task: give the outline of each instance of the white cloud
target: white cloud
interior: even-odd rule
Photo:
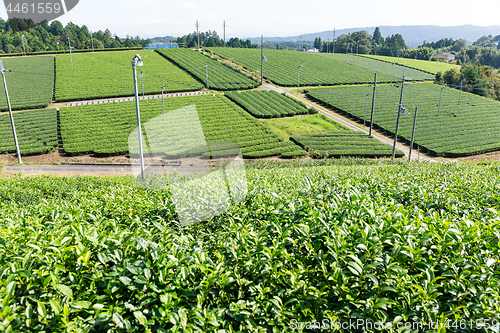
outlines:
[[[191,10],[195,10],[199,9],[199,6],[197,4],[191,3],[183,3],[182,6],[183,8]]]

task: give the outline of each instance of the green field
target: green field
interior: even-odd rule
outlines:
[[[257,87],[259,83],[247,75],[243,74],[232,68],[227,66],[222,63],[203,54],[190,49],[182,49],[162,49],[158,50],[159,53],[185,70],[197,78],[206,86],[207,83],[209,88],[221,90],[249,89]],[[208,83],[207,82],[207,74],[208,76]]]
[[[419,60],[412,59],[408,58],[399,58],[399,62],[397,57],[384,56],[366,55],[361,55],[361,56],[375,59],[391,63],[396,63],[403,66],[416,69],[430,73],[435,74],[439,71],[443,73],[448,70],[455,68],[455,69],[460,70],[460,66],[458,65],[451,64],[433,61]]]
[[[202,95],[191,97],[177,97],[164,99],[167,112],[192,105],[196,106],[206,140],[210,142],[228,142],[236,144],[240,147],[245,158],[256,158],[281,155],[289,157],[303,155],[305,151],[291,142],[283,142],[282,138],[228,99],[220,95],[213,96]],[[129,150],[128,141],[129,136],[137,126],[134,101],[117,103],[62,108],[60,112],[63,147],[66,152],[72,154],[85,154],[89,153],[104,154],[128,154]],[[162,100],[146,100],[140,102],[141,118],[142,124],[162,114]]]
[[[52,101],[54,86],[54,58],[51,56],[35,56],[33,57],[7,58],[2,59],[4,68],[8,69],[12,71],[5,74],[12,110],[44,108],[48,106]],[[0,94],[0,111],[8,110],[6,100],[5,91]]]
[[[245,92],[225,92],[226,96],[249,112],[253,116],[257,118],[267,118],[288,117],[306,114],[310,111],[304,106],[284,95],[282,95],[274,91],[247,91]]]
[[[427,152],[437,156],[455,157],[479,154],[484,152],[500,150],[500,102],[462,91],[460,105],[458,105],[460,91],[448,88],[443,91],[440,113],[437,116],[440,96],[441,86],[428,83],[405,85],[403,104],[409,115],[402,115],[399,131],[399,135],[408,142],[410,141],[415,107],[418,106],[418,114],[415,138],[415,144],[420,147],[420,151]],[[368,86],[347,86],[340,87],[309,89],[308,95],[330,107],[343,112],[357,120],[363,121],[365,111],[366,93],[373,93],[373,88]],[[374,125],[390,136],[394,133],[396,125],[398,106],[401,88],[397,86],[385,85],[379,85],[377,89],[374,112]],[[368,105],[368,111],[371,107],[371,96]],[[371,114],[368,113],[367,123]]]
[[[348,83],[352,84],[373,82],[374,76],[374,72],[366,69],[347,64],[312,53],[283,50],[265,49],[264,54],[267,60],[264,64],[264,77],[272,82],[281,86],[297,86],[298,72],[298,65],[304,66],[300,69],[300,85],[312,86],[323,85],[334,85]],[[222,48],[208,48],[206,49],[222,57],[238,64],[260,75],[261,62],[260,59],[260,49],[254,49]],[[382,74],[377,77],[377,81],[386,82],[390,82],[390,75],[385,75]]]
[[[410,68],[405,69],[405,67],[400,65],[395,64],[393,68],[392,63],[384,61],[347,54],[347,63],[359,67],[371,70],[381,74],[389,75],[390,77],[392,74],[395,82],[402,79],[403,71],[407,80],[434,80],[435,76],[431,74]],[[321,56],[334,59],[338,61],[345,62],[346,60],[346,55],[338,53],[331,54],[320,53]]]
[[[181,228],[177,225],[174,205],[169,191],[138,188],[133,178],[48,177],[0,179],[0,312],[0,332],[312,332],[297,328],[297,323],[328,321],[332,325],[339,325],[354,318],[374,323],[416,323],[428,328],[431,322],[445,325],[457,322],[467,329],[446,329],[446,332],[487,332],[478,325],[500,320],[500,253],[498,185],[500,181],[500,166],[496,164],[453,164],[400,163],[392,165],[300,167],[271,167],[247,170],[249,195],[243,202],[209,221]],[[368,327],[362,332],[386,332]]]
[[[291,140],[310,152],[313,157],[326,157],[330,158],[349,157],[392,157],[392,147],[381,143],[381,142],[363,133],[351,131],[335,131],[333,132],[314,134],[309,134],[290,137]],[[400,151],[396,151],[395,157],[402,157],[405,155]]]
[[[144,88],[145,94],[160,93],[162,85],[166,85],[165,92],[174,92],[198,90],[203,87],[200,83],[182,70],[153,51],[116,51],[114,52],[83,53],[73,54],[73,71],[71,68],[70,55],[56,55],[56,74],[55,99],[59,102],[104,98],[130,96],[134,96],[134,87],[131,61],[137,52],[144,60],[144,66],[137,68],[137,75],[141,76],[141,71],[144,71]],[[138,90],[142,95],[142,79],[138,77]]]
[[[336,122],[321,114],[316,114],[312,115],[305,115],[286,118],[277,118],[262,120],[266,125],[285,138],[288,139],[292,136],[307,134],[315,134],[336,131],[347,131],[347,128]]]
[[[21,156],[25,155],[42,154],[53,150],[58,146],[57,123],[57,113],[56,109],[46,109],[42,110],[15,112],[13,116],[20,149]],[[15,153],[16,151],[9,114],[5,113],[0,116],[0,153]]]

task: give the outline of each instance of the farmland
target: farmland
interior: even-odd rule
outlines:
[[[282,138],[225,97],[219,95],[213,96],[204,95],[193,97],[178,97],[164,100],[167,112],[192,105],[196,107],[204,134],[208,142],[228,142],[238,145],[241,149],[244,157],[253,158],[282,155],[288,157],[304,155],[304,150],[290,142],[284,142]],[[64,150],[71,154],[127,154],[129,150],[128,140],[129,136],[136,127],[135,104],[131,102],[118,103],[62,108],[60,113],[61,123],[61,133]],[[141,119],[143,123],[162,114],[162,100],[146,100],[141,102]]]
[[[381,74],[389,75],[389,76],[393,75],[395,81],[402,78],[404,70],[405,77],[409,80],[434,80],[435,76],[431,74],[410,68],[405,69],[405,66],[395,64],[393,68],[392,63],[365,57],[347,54],[347,63],[359,67],[371,70]],[[321,53],[320,55],[328,58],[332,58],[338,61],[346,61],[346,55],[337,53],[333,54],[332,53],[328,54]]]
[[[392,148],[363,133],[351,131],[335,131],[333,132],[314,134],[309,134],[291,137],[292,141],[311,152],[314,157],[326,157],[335,158],[352,156],[359,157],[392,157]],[[403,157],[405,154],[398,150],[395,157]]]
[[[12,71],[5,74],[8,87],[11,104],[13,110],[31,109],[47,107],[51,103],[54,89],[54,58],[50,56],[12,58],[2,59],[4,67]],[[8,110],[5,94],[2,89],[0,96],[0,111]]]
[[[347,64],[315,54],[293,51],[265,49],[264,54],[267,60],[264,64],[264,77],[276,84],[283,86],[296,86],[298,77],[298,66],[302,65],[300,72],[300,85],[316,86],[319,85],[334,85],[348,83],[352,84],[373,82],[374,75],[373,71]],[[254,49],[220,48],[208,48],[206,49],[222,57],[238,64],[260,75],[260,50]],[[377,78],[378,81],[389,82],[391,76],[381,74]]]
[[[500,102],[468,93],[462,92],[461,99],[459,90],[444,88],[439,116],[437,115],[439,105],[441,86],[428,83],[405,85],[403,104],[409,116],[402,115],[399,131],[399,136],[409,142],[411,137],[414,110],[418,105],[418,114],[415,138],[415,143],[420,147],[420,151],[428,152],[436,156],[445,156],[450,157],[467,156],[500,149]],[[310,89],[307,95],[330,107],[339,110],[360,121],[364,118],[366,94],[373,92],[373,88],[368,86],[346,86],[340,87]],[[379,128],[388,135],[393,135],[395,130],[400,91],[400,86],[380,85],[377,89],[374,112],[374,125]],[[367,107],[371,109],[371,96]]]
[[[275,118],[263,120],[262,121],[285,139],[288,139],[292,136],[307,134],[313,134],[334,131],[345,131],[349,129],[340,124],[321,114],[315,114],[313,115],[306,115],[287,118]]]
[[[18,112],[14,113],[14,119],[21,155],[42,154],[54,150],[58,146],[57,125],[57,115],[55,109],[43,109],[45,110],[28,111]],[[0,116],[0,153],[16,153],[9,115],[6,113]]]
[[[189,49],[159,49],[159,53],[185,70],[200,80],[203,84],[207,84],[207,74],[208,76],[208,87],[213,89],[224,90],[247,89],[253,88],[259,86],[258,82],[254,80],[250,77],[244,74],[240,73],[236,70],[227,66],[222,63],[203,54]]]
[[[245,92],[229,92],[225,93],[226,96],[249,112],[253,116],[257,118],[265,118],[288,117],[297,115],[308,114],[308,109],[303,105],[301,105],[295,101],[285,96],[273,91],[247,91]]]
[[[73,55],[73,70],[71,70],[71,62],[70,55],[56,55],[56,73],[55,100],[59,102],[113,97],[134,96],[134,89],[131,62],[135,54],[139,53],[144,59],[144,67],[137,67],[137,76],[141,75],[141,71],[144,71],[144,90],[146,94],[160,93],[162,84],[166,86],[164,91],[173,92],[199,90],[203,87],[198,81],[156,53],[149,51],[118,51],[114,52],[82,53]],[[138,89],[142,94],[142,79],[138,77]]]
[[[355,318],[376,323],[414,322],[427,328],[431,322],[443,324],[457,321],[466,327],[452,332],[483,331],[477,324],[499,320],[499,202],[497,198],[500,170],[499,164],[431,164],[420,163],[370,166],[247,169],[249,195],[245,201],[223,214],[208,221],[183,228],[178,227],[169,191],[138,188],[132,178],[50,177],[0,179],[0,270],[1,330],[7,332],[69,332],[73,331],[160,332],[188,331],[199,332],[241,331],[262,332],[288,332],[299,322],[329,321],[333,325]],[[367,327],[366,332],[381,332]]]
[[[379,60],[391,63],[396,63],[403,66],[416,69],[430,73],[435,74],[439,71],[443,72],[454,68],[460,70],[460,66],[452,64],[444,63],[438,63],[434,61],[418,60],[407,58],[399,58],[399,62],[397,57],[384,56],[366,55],[361,55],[361,56]]]

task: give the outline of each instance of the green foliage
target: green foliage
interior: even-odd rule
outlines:
[[[260,84],[252,78],[239,72],[233,68],[225,65],[223,63],[190,49],[161,49],[157,52],[159,53],[191,74],[209,88],[223,90],[248,89],[256,87]],[[207,82],[207,71],[206,67],[208,64],[208,84]]]
[[[57,102],[114,97],[134,96],[134,89],[131,62],[135,54],[139,53],[144,60],[144,67],[137,67],[138,76],[144,71],[144,89],[146,94],[160,93],[162,84],[166,86],[164,91],[169,92],[189,91],[201,89],[202,85],[186,73],[156,53],[149,51],[117,51],[115,52],[108,52],[73,54],[73,70],[71,70],[71,62],[70,55],[56,55],[56,85],[55,98]],[[138,89],[142,94],[142,79],[138,77]]]
[[[333,131],[344,131],[348,130],[347,128],[335,121],[321,114],[316,114],[312,115],[307,115],[283,118],[276,118],[263,120],[264,123],[286,139],[288,139],[292,136],[302,135],[306,134],[323,133]]]
[[[285,50],[275,50],[265,49],[264,54],[268,60],[264,64],[264,77],[281,86],[297,86],[298,72],[299,65],[303,66],[300,70],[300,85],[316,86],[317,85],[333,85],[345,83],[368,83],[373,81],[374,72],[315,54],[304,52],[300,52]],[[244,49],[214,48],[209,48],[210,51],[224,58],[234,62],[256,73],[260,73],[261,62],[260,57],[260,50]],[[389,82],[391,76],[384,75],[379,75],[378,81]]]
[[[248,91],[244,92],[226,92],[226,96],[249,112],[253,116],[257,118],[265,118],[288,117],[296,115],[307,114],[308,110],[303,106],[285,96],[273,91]]]
[[[306,322],[329,320],[337,324],[354,318],[374,322],[416,322],[427,328],[430,322],[467,322],[467,329],[448,329],[453,332],[484,331],[477,324],[499,320],[499,203],[498,190],[500,168],[498,164],[440,164],[436,163],[330,167],[251,169],[247,173],[250,194],[246,200],[220,216],[203,223],[179,229],[169,192],[138,188],[131,178],[56,178],[48,177],[0,179],[0,293],[1,331],[8,332],[188,332],[291,332],[291,321]],[[380,331],[367,328],[368,333]]]
[[[433,155],[451,157],[473,155],[500,149],[500,119],[497,115],[500,111],[500,102],[465,92],[461,93],[460,106],[458,102],[460,93],[457,89],[444,89],[439,116],[437,116],[441,90],[441,86],[428,83],[419,83],[405,86],[404,91],[403,105],[411,116],[402,115],[399,130],[400,139],[410,142],[415,107],[418,106],[418,114],[415,138],[415,142],[420,148],[420,152],[428,152]],[[310,89],[308,95],[335,109],[344,112],[362,123],[365,113],[366,93],[373,93],[373,87],[365,86],[348,86],[340,87]],[[374,110],[374,125],[389,136],[394,136],[401,86],[381,85],[377,87]],[[371,108],[370,100],[367,108]]]
[[[238,145],[246,158],[256,158],[272,156],[278,156],[285,152],[302,151],[301,148],[290,142],[283,142],[282,138],[225,97],[221,96],[203,95],[199,96],[165,98],[165,110],[170,111],[192,105],[196,107],[207,142],[229,142]],[[129,154],[128,137],[137,126],[135,106],[135,102],[114,103],[61,108],[60,114],[61,122],[61,133],[64,150],[70,154],[81,154],[92,153],[108,155],[115,154]],[[161,98],[156,100],[145,100],[140,102],[141,118],[142,123],[162,114],[163,110]]]
[[[299,136],[291,137],[291,140],[309,151],[313,157],[317,158],[330,157],[345,157],[349,156],[356,157],[392,157],[392,147],[381,143],[381,142],[363,133],[348,131],[336,131],[334,132],[315,134],[308,134]],[[397,150],[396,157],[402,157],[405,155],[401,151]]]
[[[42,154],[54,150],[58,146],[57,123],[57,113],[56,109],[46,109],[42,110],[17,112],[13,114],[21,155]],[[5,113],[0,116],[0,153],[13,153],[16,151],[9,114]]]
[[[48,106],[51,102],[53,93],[54,81],[54,57],[44,56],[42,57],[34,57],[10,58],[2,59],[4,68],[11,70],[5,74],[12,110],[43,108]],[[4,111],[8,110],[5,93],[0,93],[0,110]]]
[[[363,56],[380,60],[385,61],[391,63],[396,63],[400,65],[430,73],[435,75],[439,71],[443,72],[444,71],[454,68],[460,69],[460,66],[455,65],[441,62],[437,63],[436,61],[418,60],[406,58],[399,58],[399,62],[397,57],[366,55],[361,55]]]
[[[371,35],[369,35],[367,31],[358,31],[352,33],[340,35],[336,40],[335,47],[336,48],[335,52],[345,53],[348,45],[349,45],[348,51],[353,53],[366,54],[370,53],[372,49],[372,45],[373,40]]]
[[[396,81],[396,78],[402,78],[404,70],[405,77],[409,80],[431,80],[434,78],[433,75],[419,70],[403,67],[405,66],[395,64],[393,68],[392,64],[385,61],[352,55],[347,55],[347,63],[355,66],[371,70],[380,74],[389,76],[393,75],[394,81]],[[322,54],[322,56],[332,58],[338,61],[346,61],[346,54],[335,54]],[[379,79],[377,76],[377,82]]]

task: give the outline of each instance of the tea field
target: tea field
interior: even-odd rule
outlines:
[[[388,56],[362,55],[360,56],[375,59],[391,63],[396,63],[403,66],[427,72],[432,74],[436,74],[439,70],[443,73],[448,70],[455,68],[455,69],[460,70],[460,66],[458,65],[451,64],[433,61],[420,60],[418,59],[404,58],[392,57]]]
[[[405,85],[404,91],[403,106],[406,110],[407,115],[401,115],[399,134],[401,139],[410,142],[415,108],[418,105],[418,115],[415,136],[415,143],[419,148],[421,152],[428,152],[435,156],[455,157],[473,155],[500,149],[500,102],[469,93],[463,92],[460,98],[460,91],[444,87],[440,110],[439,105],[441,90],[441,86],[428,83]],[[345,86],[343,87],[319,88],[307,90],[309,96],[329,107],[344,113],[356,120],[362,122],[365,116],[366,94],[373,92],[373,87],[365,86]],[[374,125],[387,135],[392,137],[395,132],[401,86],[381,85],[377,87],[374,110]],[[371,95],[368,101],[367,124],[370,120]]]
[[[371,70],[381,74],[393,76],[393,82],[400,81],[403,75],[403,70],[407,80],[413,81],[414,80],[434,80],[435,76],[431,74],[418,70],[410,68],[406,68],[402,65],[394,64],[383,61],[365,57],[348,54],[346,63],[359,67]],[[321,56],[334,59],[338,61],[346,61],[346,55],[339,53],[330,54],[320,53]]]
[[[21,156],[25,155],[42,154],[54,150],[58,145],[57,117],[57,113],[56,109],[39,110],[16,112],[13,115]],[[15,153],[16,151],[9,114],[5,113],[0,116],[0,153]]]
[[[12,72],[5,73],[12,109],[17,110],[43,108],[47,107],[52,101],[54,86],[54,58],[51,56],[36,56],[32,57],[12,58],[2,59],[4,68],[8,69]],[[3,87],[3,81],[1,81],[2,91],[0,94],[0,111],[4,111],[8,110],[5,93]]]
[[[315,54],[295,51],[265,49],[264,54],[267,60],[264,63],[264,77],[274,83],[281,86],[297,86],[298,76],[298,66],[302,65],[300,72],[300,85],[312,86],[323,85],[351,84],[368,83],[373,82],[375,72],[370,70],[358,67]],[[207,50],[238,64],[260,75],[261,62],[260,49],[253,49],[223,48],[219,47],[217,48],[207,48]],[[377,78],[378,81],[385,82],[390,82],[390,75],[380,74]]]
[[[288,139],[293,136],[308,134],[315,134],[324,133],[332,131],[349,131],[349,129],[322,114],[317,113],[312,115],[302,115],[291,117],[266,119],[261,121],[271,128],[285,139]]]
[[[144,70],[144,80],[138,77],[138,86],[139,94],[142,94],[142,82],[144,82],[144,94],[152,94],[161,93],[162,84],[167,87],[163,91],[170,92],[190,91],[202,89],[202,85],[188,74],[153,51],[116,51],[114,52],[81,53],[73,54],[73,70],[71,70],[71,60],[69,54],[55,56],[56,62],[56,72],[55,101],[60,102],[115,97],[134,96],[134,87],[131,62],[135,54],[139,53],[144,60],[144,66],[137,68],[137,75],[140,76]]]
[[[249,76],[245,75],[226,65],[199,52],[189,49],[159,49],[157,52],[176,64],[191,74],[209,88],[221,90],[249,89],[257,87],[259,83]]]
[[[273,91],[248,91],[244,92],[226,92],[225,95],[234,102],[242,107],[246,110],[253,116],[257,118],[266,118],[287,117],[309,113],[309,111],[303,103],[302,105],[286,96]],[[312,114],[314,111],[310,110]]]
[[[191,97],[180,97],[165,99],[165,107],[167,112],[195,104],[205,137],[208,142],[227,142],[235,144],[240,147],[245,158],[256,158],[281,155],[287,157],[303,156],[305,153],[301,148],[289,141],[284,141],[280,136],[251,116],[245,111],[225,97],[220,95],[203,95]],[[137,126],[134,101],[117,103],[62,108],[60,112],[61,126],[61,133],[64,151],[71,154],[86,154],[91,153],[108,155],[113,154],[129,154],[128,137]],[[153,118],[162,115],[162,99],[141,101],[141,122],[144,123]]]
[[[371,158],[382,157],[392,157],[392,147],[381,142],[363,133],[351,131],[335,131],[333,132],[314,134],[309,134],[291,137],[292,141],[310,152],[312,156],[321,158],[325,157],[329,158],[352,157],[367,157]],[[395,156],[398,157],[404,157],[404,152],[397,150]]]
[[[247,171],[249,194],[243,202],[211,220],[182,228],[177,224],[175,209],[168,191],[138,188],[132,178],[48,177],[0,179],[0,331],[7,332],[307,332],[312,330],[298,328],[298,323],[327,322],[330,327],[340,327],[351,319],[396,325],[421,325],[423,331],[437,333],[430,322],[443,328],[439,332],[491,332],[480,324],[500,320],[500,235],[499,164],[445,164],[405,163],[362,166],[311,166],[287,163],[264,169],[249,167]],[[362,332],[380,332],[367,326]],[[347,328],[337,331],[356,332],[360,330]]]

